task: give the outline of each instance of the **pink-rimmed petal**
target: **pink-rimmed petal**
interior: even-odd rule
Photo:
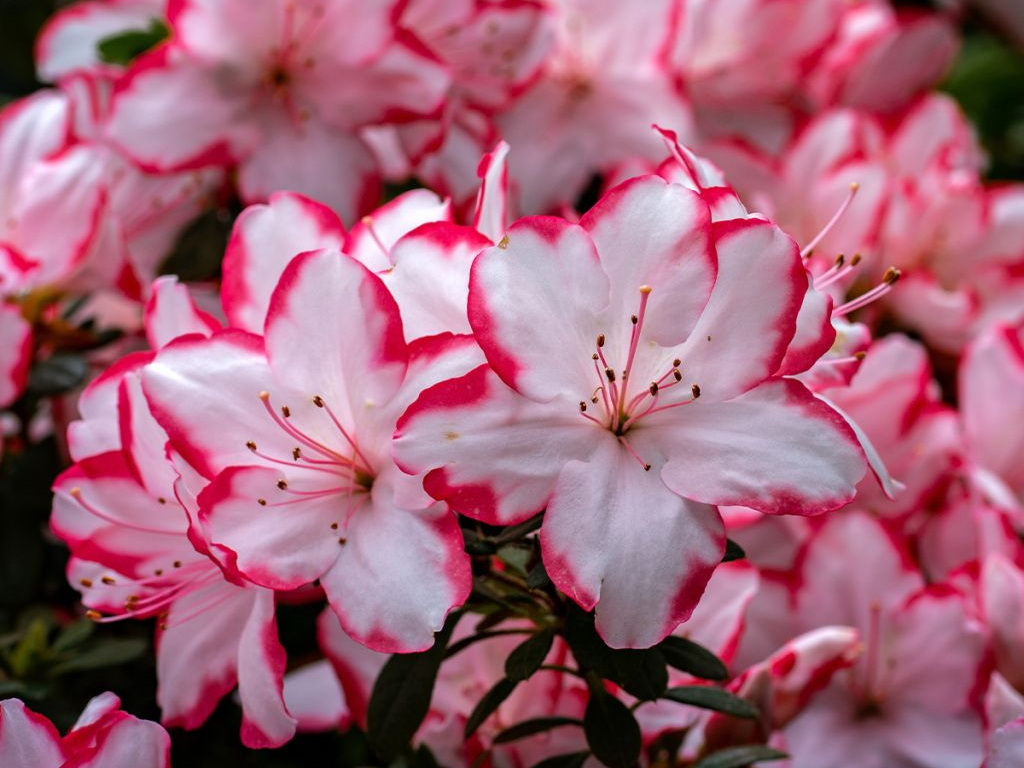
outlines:
[[[441,383],[424,391],[397,423],[394,446],[395,458],[400,467],[414,475],[426,472],[424,487],[434,498],[445,501],[457,512],[490,524],[505,525],[521,521],[544,508],[561,466],[568,460],[588,456],[594,450],[595,427],[579,417],[574,407],[533,403],[507,387],[487,366],[481,366],[462,377]]]
[[[796,244],[774,225],[759,220],[735,220],[714,225],[718,263],[718,274],[710,299],[689,338],[677,351],[688,379],[699,384],[704,402],[730,399],[752,388],[772,375],[779,367],[795,332],[796,320],[808,285],[807,274],[800,260]]]
[[[665,412],[660,420],[651,419],[650,431],[669,460],[660,474],[667,485],[682,496],[712,504],[746,506],[768,513],[815,514],[840,507],[854,497],[856,484],[866,471],[865,460],[854,435],[845,420],[794,380],[771,381],[733,400],[720,403],[705,403],[700,399],[683,408]]]
[[[191,730],[200,727],[214,710],[221,699],[235,687],[238,675],[239,641],[259,593],[272,594],[264,590],[238,588],[219,579],[214,583],[185,595],[174,602],[161,622],[165,627],[157,632],[156,653],[158,683],[157,700],[162,712],[162,722],[169,727],[179,727]],[[211,606],[211,610],[203,610],[205,606]]]
[[[562,469],[547,508],[540,536],[545,567],[556,585],[585,609],[596,607],[596,629],[612,648],[646,648],[660,641],[691,615],[716,565],[720,563],[725,544],[724,526],[715,508],[685,499],[669,491],[654,472],[646,472],[616,441],[608,439],[588,461],[571,461]]]
[[[7,699],[0,702],[0,761],[3,765],[15,768],[61,768],[65,755],[58,732],[49,720],[31,711],[18,699]]]
[[[373,685],[381,669],[389,658],[387,654],[376,652],[357,642],[346,634],[335,612],[328,607],[323,610],[317,619],[317,638],[321,649],[330,661],[344,692],[346,702],[355,721],[362,728],[366,728],[367,708]]]
[[[321,583],[347,634],[373,650],[395,653],[419,651],[430,647],[448,612],[466,599],[471,588],[471,572],[457,518],[441,504],[410,512],[395,506],[388,477],[380,475],[375,482],[371,503],[356,512],[350,519],[346,533],[347,539],[333,568],[322,577]]]
[[[214,317],[198,308],[187,286],[181,283],[173,276],[165,276],[157,279],[152,286],[152,292],[145,309],[145,321],[147,341],[153,349],[159,349],[177,337],[190,334],[209,335],[220,328],[220,324]]]
[[[565,394],[577,400],[590,394],[594,377],[591,355],[595,350],[595,339],[602,331],[597,320],[608,303],[610,285],[591,237],[583,228],[549,216],[522,219],[510,228],[507,241],[479,255],[471,271],[468,311],[470,324],[493,369],[509,386],[526,396],[544,402]]]
[[[363,218],[350,228],[343,250],[373,271],[380,272],[393,266],[390,256],[391,250],[400,238],[425,224],[435,222],[453,222],[452,202],[427,189],[417,189],[403,193]]]
[[[329,660],[322,659],[289,672],[284,679],[283,693],[286,706],[289,712],[297,721],[296,728],[299,733],[325,732],[347,727],[351,721],[343,690]]]
[[[150,768],[170,768],[170,737],[160,724],[145,720],[140,720],[121,711],[107,716],[101,723],[103,727],[97,730],[95,743],[79,750],[75,750],[69,760],[62,764],[62,768]],[[66,738],[71,739],[76,735],[72,733]]]
[[[296,126],[282,116],[266,125],[267,133],[240,166],[238,183],[243,199],[249,202],[265,201],[275,190],[287,189],[309,196],[330,206],[347,222],[364,212],[379,198],[380,179],[375,160],[368,146],[353,133],[336,128],[312,118]],[[340,169],[333,173],[324,169]]]
[[[989,753],[982,768],[1016,768],[1024,763],[1024,717],[1003,726],[995,731],[991,739]]]
[[[401,312],[406,336],[409,340],[446,332],[461,334],[470,332],[467,309],[470,269],[476,256],[492,243],[475,230],[446,223],[434,223],[421,226],[398,241],[390,253],[394,268],[382,274],[382,278],[397,301]]]
[[[208,68],[187,56],[180,48],[172,44],[160,47],[138,59],[116,87],[109,118],[109,135],[114,142],[146,170],[164,172],[193,169],[211,165],[228,165],[238,145],[254,144],[253,137],[242,130],[251,130],[242,117],[248,109],[245,87],[228,94],[218,88]]]
[[[284,268],[298,253],[325,248],[340,248],[345,239],[345,230],[339,217],[322,203],[293,192],[277,192],[270,195],[268,203],[250,206],[241,213],[235,223],[224,257],[221,295],[225,314],[233,326],[256,333],[262,333],[271,295]]]
[[[475,229],[493,242],[498,242],[507,230],[509,222],[509,182],[507,158],[510,146],[502,140],[491,152],[483,156],[477,170],[480,183],[473,214],[472,224]]]
[[[243,711],[241,738],[244,745],[250,748],[280,747],[295,735],[297,722],[286,708],[283,691],[283,681],[287,661],[284,649],[279,642],[275,614],[275,602],[273,592],[255,589],[246,591],[253,592],[252,610],[238,639],[238,676],[239,696]]]
[[[0,338],[4,341],[0,346],[0,408],[8,405],[20,396],[26,383],[32,356],[32,327],[22,316],[18,307],[0,303]]]
[[[590,233],[601,259],[601,265],[611,284],[609,307],[627,317],[636,310],[639,289],[645,285],[653,287],[645,317],[645,335],[664,347],[679,344],[686,339],[708,301],[716,275],[717,264],[711,241],[711,220],[708,208],[694,192],[656,176],[644,176],[627,181],[611,190],[581,220],[580,225]]]
[[[80,2],[63,9],[51,17],[42,30],[37,41],[35,53],[37,72],[42,80],[50,82],[84,71],[117,70],[101,61],[98,55],[98,45],[105,39],[128,31],[146,29],[152,22],[163,15],[164,3],[160,0],[102,0],[89,2]]]
[[[345,491],[303,487],[299,489],[302,493],[324,490],[322,494],[311,496],[297,496],[278,487],[283,472],[267,467],[230,467],[219,474],[199,495],[200,515],[205,535],[212,546],[222,552],[234,569],[253,582],[272,589],[294,589],[313,582],[332,566],[340,551],[339,541],[346,516],[359,513],[365,502],[364,497],[351,495]]]
[[[400,387],[406,373],[408,354],[398,305],[381,280],[358,262],[339,251],[324,250],[300,255],[286,268],[272,297],[266,323],[267,356],[278,380],[312,396],[321,394],[333,404],[342,397],[346,412],[358,421],[361,414],[391,399]]]

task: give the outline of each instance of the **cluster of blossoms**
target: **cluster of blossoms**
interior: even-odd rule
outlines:
[[[96,623],[154,618],[158,706],[164,726],[195,730],[235,690],[246,747],[279,747],[303,731],[365,729],[383,766],[423,749],[443,766],[668,765],[746,765],[787,756],[791,768],[1011,768],[1024,756],[1024,186],[984,184],[984,155],[953,100],[930,92],[957,52],[956,13],[899,9],[879,0],[444,0],[86,0],[57,13],[38,40],[38,73],[54,85],[0,111],[0,405],[10,453],[48,429],[66,437],[68,466],[55,481],[51,530],[71,550],[66,575]],[[95,699],[67,738],[15,700],[0,702],[0,761],[6,766],[167,766],[169,742],[161,727],[126,716],[111,693]],[[200,214],[239,209],[214,280],[190,283],[165,273],[166,258]],[[289,658],[278,635],[279,605],[318,604],[318,660]],[[74,352],[97,373],[80,392],[46,399],[28,385],[30,373]]]

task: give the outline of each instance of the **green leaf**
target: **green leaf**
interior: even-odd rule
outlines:
[[[508,697],[519,683],[504,677],[488,691],[477,704],[469,716],[464,729],[464,738],[468,740],[479,727]]]
[[[609,768],[633,768],[639,758],[642,746],[641,730],[633,714],[628,707],[601,687],[600,684],[593,684],[584,716],[584,730],[588,745],[596,758]]]
[[[527,575],[526,584],[529,589],[542,589],[552,585],[550,578],[546,571],[545,567],[542,560],[538,559],[536,563],[530,570]]]
[[[368,726],[367,733],[371,748],[386,763],[390,763],[404,751],[428,712],[435,682],[449,640],[456,621],[450,616],[445,626],[436,636],[434,645],[425,652],[393,655],[384,665],[375,683],[368,706],[367,717]]]
[[[441,768],[441,767],[432,751],[425,745],[420,745],[413,755],[411,762],[411,768]]]
[[[499,559],[515,572],[522,575],[526,575],[526,567],[529,560],[532,555],[532,548],[514,544],[510,544],[502,547],[497,553]]]
[[[87,670],[123,664],[140,657],[146,652],[148,645],[146,640],[139,638],[129,638],[119,639],[115,638],[96,643],[87,649],[75,651],[75,655],[51,667],[48,671],[49,677],[57,677],[70,672]]]
[[[700,760],[693,768],[745,768],[757,762],[784,759],[789,756],[787,754],[763,745],[751,745],[728,748],[718,751]]]
[[[62,352],[58,352],[47,358],[35,364],[30,372],[28,382],[28,390],[34,394],[42,396],[52,396],[66,392],[80,385],[86,378],[89,372],[88,363],[84,357],[77,354]]]
[[[180,234],[174,247],[160,267],[160,273],[177,275],[181,281],[186,282],[210,280],[219,276],[222,259],[228,242],[234,218],[230,210],[218,208],[204,212],[199,216]]]
[[[70,624],[62,630],[52,645],[52,650],[59,653],[69,650],[79,645],[93,635],[96,626],[94,622],[88,619],[81,619]]]
[[[674,636],[669,636],[656,646],[662,653],[666,661],[670,666],[699,678],[717,681],[727,680],[729,675],[726,665],[710,651],[698,644],[687,639]]]
[[[601,677],[615,682],[633,695],[643,700],[654,700],[666,690],[668,683],[668,675],[665,657],[656,649],[637,650],[627,649],[622,650],[609,648],[596,632],[593,614],[585,612],[571,604],[566,614],[565,637],[577,661]]]
[[[534,768],[580,768],[591,754],[587,750],[581,752],[569,753],[553,756],[545,759],[535,765]]]
[[[745,551],[741,546],[731,539],[727,539],[725,552],[722,561],[724,563],[731,562],[739,560],[746,559],[746,555]]]
[[[663,694],[663,698],[679,703],[716,711],[737,717],[749,719],[755,719],[759,717],[759,711],[752,703],[720,688],[709,686],[694,685],[674,687],[669,689]]]
[[[550,651],[554,640],[554,632],[549,629],[543,629],[526,640],[514,649],[506,660],[505,665],[505,674],[510,679],[518,682],[528,679],[540,668]]]
[[[511,726],[500,732],[494,739],[494,744],[510,742],[560,727],[568,725],[583,726],[583,721],[576,718],[557,716],[549,716],[530,719]]]
[[[170,31],[164,22],[154,18],[147,29],[141,30],[129,30],[112,35],[102,39],[98,42],[97,47],[100,59],[107,63],[121,65],[128,65],[136,58],[157,45],[168,37]]]
[[[8,660],[11,670],[17,677],[30,677],[40,665],[47,653],[49,627],[47,622],[41,617],[37,617],[28,624],[19,642],[10,653]]]

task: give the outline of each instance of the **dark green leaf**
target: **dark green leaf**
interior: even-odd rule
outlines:
[[[467,740],[479,727],[508,697],[519,683],[504,677],[488,691],[477,704],[469,716],[464,729],[464,736]]]
[[[411,762],[411,768],[442,768],[431,750],[426,745],[422,745],[414,752]]]
[[[81,619],[74,622],[63,629],[54,642],[51,649],[56,652],[61,652],[69,650],[79,645],[90,637],[93,633],[95,629],[95,623],[88,619]]]
[[[231,231],[233,219],[230,211],[225,209],[217,209],[204,212],[191,223],[179,236],[174,248],[164,261],[160,268],[161,274],[170,274],[177,275],[181,281],[200,281],[212,279],[219,275],[221,263]]]
[[[386,663],[378,676],[369,701],[367,715],[367,734],[372,749],[385,763],[389,763],[403,752],[428,712],[435,682],[456,619],[450,617],[444,628],[438,633],[431,649],[418,653],[393,655]]]
[[[106,63],[121,65],[127,65],[140,55],[151,49],[168,37],[169,33],[168,27],[161,20],[154,19],[146,30],[129,30],[101,39],[97,45],[99,56]]]
[[[641,730],[633,714],[627,706],[598,685],[592,685],[590,695],[584,717],[584,729],[588,745],[596,758],[609,768],[633,768],[639,757],[642,745]]]
[[[674,668],[699,678],[718,681],[726,680],[729,675],[726,665],[710,651],[696,643],[687,639],[674,636],[668,636],[657,647],[663,655],[666,662]]]
[[[535,765],[534,768],[580,768],[589,756],[591,752],[585,751],[580,752],[569,753],[553,756],[545,759]]]
[[[551,629],[543,629],[532,636],[514,649],[506,660],[505,665],[505,673],[508,678],[515,681],[522,681],[527,679],[535,673],[543,663],[551,649],[555,635]]]
[[[697,763],[693,768],[745,768],[757,762],[783,759],[787,758],[787,754],[763,745],[751,745],[723,749],[704,758]]]
[[[540,589],[545,588],[552,584],[551,580],[547,573],[542,560],[538,559],[536,563],[530,570],[527,575],[526,583],[528,588],[533,589]]]
[[[583,726],[583,722],[579,719],[559,716],[549,716],[530,719],[511,726],[500,732],[494,739],[494,744],[506,743],[547,731],[557,727],[569,725]]]
[[[43,396],[49,396],[61,394],[74,388],[83,383],[89,372],[88,363],[83,356],[70,353],[58,352],[34,365],[29,375],[28,388],[32,393]]]
[[[79,671],[123,664],[142,656],[148,648],[148,643],[142,638],[125,638],[123,639],[105,639],[84,650],[76,650],[74,656],[51,667],[48,672],[51,677],[55,677],[74,671]]]
[[[722,561],[724,563],[745,559],[746,558],[746,554],[742,547],[734,541],[730,539],[727,539],[725,552]]]
[[[571,605],[566,615],[565,636],[578,662],[601,677],[615,682],[636,697],[645,700],[654,700],[668,687],[668,675],[665,658],[657,649],[635,650],[622,650],[609,648],[596,632],[593,615]]]
[[[679,703],[716,711],[742,718],[755,719],[759,716],[758,708],[750,702],[720,688],[709,686],[694,685],[669,688],[662,697]]]
[[[497,553],[500,560],[514,572],[520,575],[526,575],[526,566],[528,561],[532,555],[532,548],[521,545],[511,544],[502,547]]]
[[[508,527],[494,539],[497,544],[502,545],[516,541],[532,533],[541,527],[543,520],[543,512],[519,524]]]

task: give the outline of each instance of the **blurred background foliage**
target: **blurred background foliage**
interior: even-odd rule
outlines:
[[[15,695],[53,720],[62,731],[70,727],[90,697],[108,689],[122,697],[125,709],[141,717],[157,719],[151,622],[127,622],[98,626],[79,617],[77,595],[63,579],[66,551],[47,531],[51,483],[63,465],[56,442],[51,439],[29,446],[9,445],[0,468],[0,699]],[[969,21],[961,54],[942,87],[962,104],[989,155],[991,180],[1024,179],[1024,55],[993,30]],[[179,768],[220,768],[228,763],[238,767],[272,768],[370,765],[366,743],[360,733],[301,735],[281,750],[257,752],[244,749],[239,742],[240,710],[227,699],[203,728],[191,733],[175,732],[173,762]],[[57,0],[0,0],[0,105],[43,87],[35,78],[32,51],[37,32],[56,7],[66,4]],[[316,656],[314,624],[318,606],[284,607],[279,611],[280,631],[290,659],[302,662]],[[187,232],[179,251],[221,253],[225,228],[201,221]]]

